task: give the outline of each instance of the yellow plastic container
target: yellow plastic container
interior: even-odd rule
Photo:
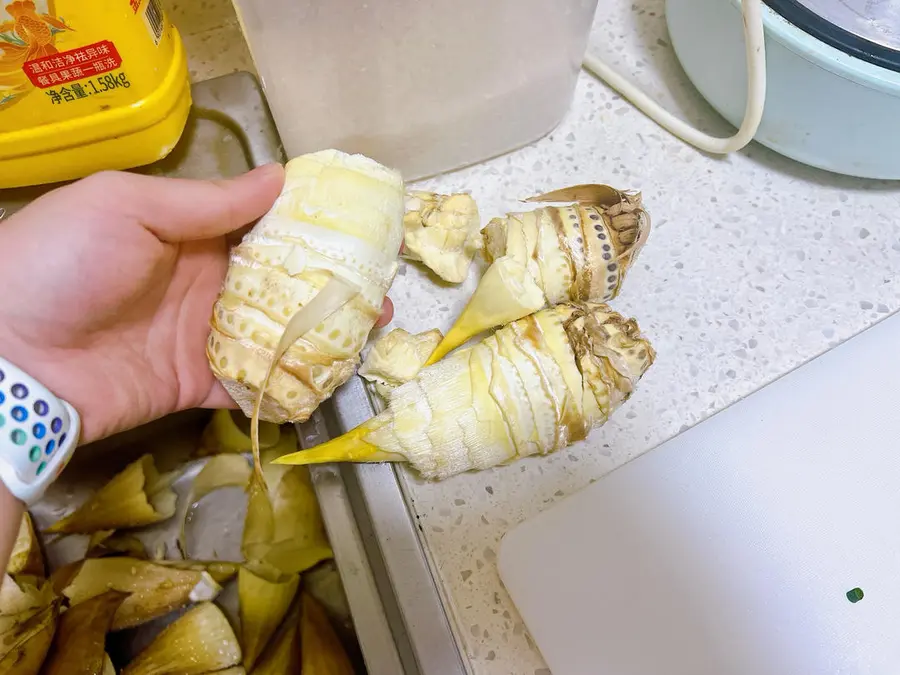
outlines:
[[[186,57],[179,35],[155,0],[0,0],[0,189],[79,178],[99,170],[132,168],[162,159],[174,148],[184,128],[191,103]]]

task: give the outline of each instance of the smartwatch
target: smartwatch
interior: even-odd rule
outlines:
[[[0,357],[0,479],[14,496],[28,505],[40,499],[49,485],[57,478],[70,459],[78,443],[81,427],[79,414],[69,403],[57,397],[38,381],[10,362]]]

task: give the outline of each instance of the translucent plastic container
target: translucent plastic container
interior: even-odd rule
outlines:
[[[492,157],[541,137],[558,123],[569,105],[598,0],[330,0],[326,3],[314,0],[233,0],[287,152],[291,156],[328,147],[366,154],[403,172],[407,181],[442,172]]]

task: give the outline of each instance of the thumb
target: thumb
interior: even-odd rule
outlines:
[[[162,241],[174,243],[222,236],[259,218],[269,210],[282,189],[284,181],[284,170],[280,164],[267,164],[230,180],[196,180],[156,177],[124,172],[112,172],[97,174],[93,177],[93,187],[108,195],[113,195],[117,204],[126,215],[139,222]]]

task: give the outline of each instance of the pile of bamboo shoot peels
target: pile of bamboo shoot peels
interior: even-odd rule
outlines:
[[[296,435],[291,427],[264,424],[261,433],[267,486],[264,492],[251,490],[250,438],[227,411],[215,412],[204,433],[200,454],[211,455],[193,482],[186,502],[196,503],[217,489],[238,486],[249,491],[242,541],[243,562],[153,558],[139,537],[139,528],[186,515],[189,509],[178,509],[176,492],[170,487],[179,472],[161,473],[149,453],[131,463],[68,515],[44,530],[50,536],[82,535],[88,542],[84,558],[50,571],[45,563],[41,541],[29,514],[25,514],[7,570],[0,584],[0,672],[21,675],[202,675],[210,672],[225,675],[350,675],[355,671],[332,622],[343,634],[350,617],[307,469],[270,464],[272,459],[296,450]],[[115,646],[117,632],[148,625],[152,622],[168,624],[131,660],[117,664]],[[237,615],[230,618],[216,602],[228,583],[235,584],[239,603]],[[189,550],[183,525],[179,549]]]

